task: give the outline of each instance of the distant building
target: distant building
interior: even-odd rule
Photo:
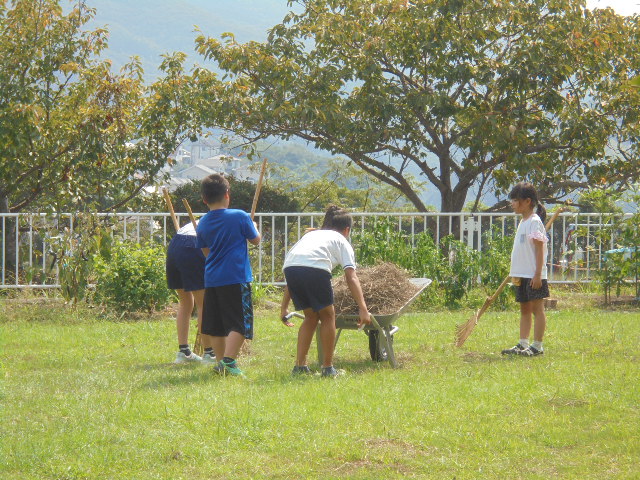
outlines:
[[[220,145],[208,139],[204,139],[184,145],[177,149],[175,153],[170,156],[171,162],[164,171],[168,178],[167,187],[172,190],[196,180],[200,181],[209,175],[216,173],[221,173],[242,180],[257,182],[259,175],[259,170],[253,162],[226,154],[220,153]],[[205,156],[206,152],[210,155]]]

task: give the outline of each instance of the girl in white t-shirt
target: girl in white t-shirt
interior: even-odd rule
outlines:
[[[356,266],[353,248],[347,240],[352,226],[352,217],[344,210],[331,205],[326,213],[322,229],[309,231],[293,246],[286,256],[283,269],[287,283],[281,308],[281,315],[284,320],[288,313],[288,304],[292,299],[297,310],[303,310],[304,318],[298,333],[296,363],[292,373],[311,373],[307,364],[307,356],[316,328],[320,322],[319,335],[323,353],[322,376],[337,376],[337,370],[332,366],[336,332],[333,292],[331,281],[333,268],[338,265],[342,266],[351,293],[359,308],[359,326],[370,323],[370,317],[355,270]]]
[[[546,317],[544,309],[544,298],[549,297],[546,266],[547,258],[547,244],[548,240],[544,223],[546,216],[546,209],[539,203],[536,190],[530,183],[520,182],[510,192],[511,205],[515,213],[522,215],[515,237],[511,257],[510,275],[516,288],[516,301],[520,303],[520,341],[513,347],[502,351],[503,355],[514,354],[526,356],[534,356],[543,354],[543,337],[546,326]],[[529,339],[532,323],[532,316],[535,317],[533,345],[529,345]]]

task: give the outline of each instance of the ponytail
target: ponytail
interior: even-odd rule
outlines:
[[[353,221],[351,215],[345,210],[335,205],[331,205],[327,208],[321,229],[330,230],[342,231],[347,227],[351,228]]]
[[[321,228],[322,229],[328,230],[332,229],[333,220],[337,213],[341,210],[338,206],[334,205],[330,205],[327,209],[325,214]]]
[[[543,224],[545,223],[546,217],[547,216],[546,209],[541,203],[538,203],[536,211],[536,213],[540,218]]]

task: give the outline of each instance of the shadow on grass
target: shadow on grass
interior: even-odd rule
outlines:
[[[140,384],[140,388],[153,390],[164,387],[188,385],[196,383],[207,383],[218,380],[220,376],[214,372],[212,366],[208,366],[196,364],[183,364],[162,363],[158,364],[150,364],[138,365],[138,369],[157,372],[154,378]]]

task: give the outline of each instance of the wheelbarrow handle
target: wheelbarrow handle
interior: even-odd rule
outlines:
[[[369,319],[370,317],[371,323],[377,330],[381,330],[381,328],[374,316],[370,314]],[[363,323],[358,329],[359,330],[363,330],[365,327],[367,325]]]

